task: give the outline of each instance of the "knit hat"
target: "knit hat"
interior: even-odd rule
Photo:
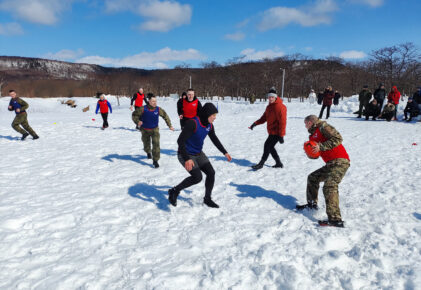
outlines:
[[[209,116],[210,116],[218,112],[217,108],[211,103],[206,103],[202,108],[198,114],[201,122],[203,125],[207,125],[209,123],[208,120]]]
[[[268,91],[267,97],[277,97],[277,93],[275,87],[271,87],[273,88],[270,88],[269,93]]]
[[[413,100],[413,97],[409,97],[408,100],[409,102],[409,100]]]

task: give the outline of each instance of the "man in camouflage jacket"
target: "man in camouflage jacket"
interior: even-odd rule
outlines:
[[[27,119],[27,114],[26,110],[28,109],[29,105],[23,100],[19,98],[14,90],[10,90],[9,95],[11,98],[8,108],[9,111],[14,111],[16,115],[12,123],[12,128],[18,132],[22,134],[21,140],[24,140],[29,134],[35,139],[39,138],[35,132],[30,126]]]
[[[324,181],[323,192],[326,204],[326,212],[328,217],[328,221],[318,221],[322,225],[330,225],[343,227],[343,223],[339,207],[339,197],[338,186],[350,166],[350,159],[342,143],[342,138],[339,132],[332,126],[313,115],[305,117],[305,125],[310,135],[309,139],[317,143],[313,150],[314,153],[321,152],[319,153],[326,165],[310,174],[307,181],[307,204],[302,206],[297,206],[297,209],[305,209],[303,208],[317,209],[319,184]]]
[[[153,164],[155,168],[159,167],[158,161],[160,158],[160,144],[159,121],[159,117],[162,117],[165,121],[170,130],[174,131],[174,128],[172,127],[170,119],[166,112],[161,108],[157,106],[157,102],[156,97],[152,94],[148,94],[148,104],[143,107],[139,107],[139,118],[138,127],[140,128],[142,135],[142,140],[144,147],[144,151],[147,153],[148,159],[153,158]],[[152,142],[152,150],[151,147],[151,140]]]
[[[369,85],[364,85],[363,89],[359,94],[359,103],[358,118],[361,118],[362,114],[364,114],[363,110],[367,110],[368,105],[372,97],[372,93],[369,91],[368,86]]]

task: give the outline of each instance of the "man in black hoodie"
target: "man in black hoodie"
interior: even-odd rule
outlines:
[[[178,185],[172,188],[168,191],[169,195],[169,201],[173,206],[177,206],[177,198],[181,190],[198,183],[202,180],[202,171],[206,174],[204,203],[209,207],[218,208],[220,207],[211,199],[211,195],[214,184],[215,175],[215,171],[207,157],[202,150],[205,138],[208,135],[215,146],[224,154],[228,161],[233,160],[227,152],[216,135],[213,123],[218,112],[215,106],[211,103],[206,103],[203,107],[198,116],[194,117],[186,122],[184,127],[178,139],[178,160],[185,168],[189,172],[190,176],[186,178]]]
[[[376,98],[378,105],[379,103],[381,109],[383,106],[383,104],[387,94],[383,83],[380,83],[378,88],[375,90],[373,95],[374,97],[375,100]]]

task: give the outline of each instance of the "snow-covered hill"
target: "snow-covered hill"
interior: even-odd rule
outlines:
[[[285,143],[276,147],[286,168],[273,170],[271,158],[263,169],[256,172],[250,170],[251,165],[259,161],[267,135],[265,126],[260,126],[251,131],[246,128],[263,113],[266,103],[248,104],[244,102],[214,101],[220,112],[215,123],[216,133],[234,159],[230,164],[207,139],[204,149],[217,172],[213,198],[222,208],[211,209],[202,205],[204,182],[182,193],[176,208],[169,206],[166,191],[187,176],[176,157],[178,131],[172,133],[161,119],[161,168],[153,169],[142,148],[140,133],[134,130],[128,99],[122,99],[120,108],[114,97],[108,97],[115,110],[109,117],[110,129],[100,131],[101,117],[92,113],[97,100],[90,98],[75,99],[79,107],[75,109],[62,105],[58,99],[29,99],[29,122],[40,136],[39,140],[16,141],[18,134],[10,127],[14,114],[7,111],[8,98],[0,98],[0,144],[1,148],[0,179],[0,289],[310,289],[420,289],[421,281],[421,123],[370,121],[356,119],[352,113],[358,106],[355,96],[334,109],[329,122],[340,131],[351,159],[351,166],[340,187],[340,205],[346,228],[323,228],[316,225],[316,219],[326,218],[323,195],[320,191],[321,209],[316,213],[294,211],[295,204],[305,202],[306,175],[323,165],[321,160],[309,160],[302,151],[302,144],[308,137],[302,120],[306,115],[319,112],[320,106],[294,102],[288,103],[288,122]],[[160,98],[157,103],[169,113],[175,127],[179,128],[175,100]],[[88,104],[92,107],[86,114],[80,110]]]

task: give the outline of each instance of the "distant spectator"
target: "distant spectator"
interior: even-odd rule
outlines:
[[[388,101],[388,102],[385,107],[384,107],[382,112],[379,118],[384,119],[386,119],[388,122],[392,120],[394,116],[395,112],[395,106],[392,101]]]
[[[378,88],[374,91],[374,97],[377,101],[381,108],[383,107],[383,104],[386,97],[386,91],[383,83],[380,83]]]
[[[369,91],[368,86],[369,85],[364,85],[362,91],[360,91],[359,96],[359,103],[358,118],[362,118],[361,117],[365,109],[367,108],[372,96],[372,93]]]
[[[320,105],[322,105],[324,93],[321,89],[321,92],[320,90],[317,96],[317,103]]]
[[[339,93],[337,89],[335,92],[333,103],[335,106],[339,104],[339,100],[341,97],[340,93]]]
[[[322,119],[323,113],[325,108],[327,108],[326,120],[327,119],[328,119],[330,115],[330,108],[332,104],[333,99],[335,95],[333,90],[331,86],[328,86],[324,92],[323,97],[323,104],[319,115],[319,119]]]
[[[419,87],[418,87],[416,92],[413,95],[413,101],[415,101],[418,105],[420,112],[421,110],[421,86]]]
[[[418,106],[418,103],[410,97],[404,110],[404,120],[408,121],[408,122],[412,121],[412,118],[418,116],[420,112],[420,110]],[[407,116],[407,115],[409,112],[409,120]]]
[[[372,116],[372,120],[376,120],[376,119],[381,113],[381,107],[379,103],[378,103],[376,99],[373,99],[369,104],[365,111],[365,116],[366,120],[369,120],[369,117]]]
[[[317,97],[315,92],[314,89],[311,89],[310,94],[309,93],[308,97],[310,104],[313,104],[315,102],[316,98]]]
[[[388,101],[391,101],[395,106],[395,110],[393,120],[397,120],[397,109],[401,95],[396,86],[393,86],[391,91],[389,92],[388,97]]]

